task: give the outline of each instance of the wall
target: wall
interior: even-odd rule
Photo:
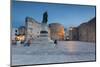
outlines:
[[[62,24],[56,23],[51,23],[50,25],[49,23],[50,35],[51,39],[54,40],[64,40],[64,28]]]
[[[31,39],[35,39],[40,35],[41,25],[41,24],[36,21],[32,18],[31,17],[27,17],[26,20],[26,38],[28,39],[33,38]]]
[[[87,22],[82,24],[78,27],[79,35],[79,40],[81,41],[94,42],[96,41],[96,17]]]

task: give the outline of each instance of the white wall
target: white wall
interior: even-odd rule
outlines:
[[[29,38],[30,40],[30,35],[32,35],[33,39],[37,39],[36,38],[40,33],[41,28],[41,24],[36,23],[38,22],[32,21],[34,22],[27,22],[27,35],[26,33],[28,39]],[[31,27],[32,30],[30,30]]]

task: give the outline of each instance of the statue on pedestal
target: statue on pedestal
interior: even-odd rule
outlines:
[[[41,27],[41,31],[39,32],[45,32],[43,31],[48,32],[48,28],[47,24],[48,20],[48,14],[46,10],[43,14],[43,17]]]
[[[42,23],[43,23],[47,24],[48,18],[48,14],[46,10],[43,14],[43,18]]]

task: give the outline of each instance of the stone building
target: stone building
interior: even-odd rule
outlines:
[[[25,22],[26,22],[25,27],[26,25],[26,38],[28,39],[32,38],[33,40],[37,38],[38,37],[39,37],[41,29],[41,23],[37,22],[37,21],[30,17],[26,17]]]
[[[78,27],[79,33],[79,40],[82,41],[95,42],[96,40],[96,17],[94,17],[94,18],[87,22],[82,24]]]
[[[49,23],[50,35],[51,39],[54,40],[64,40],[64,29],[63,25],[62,25],[58,23],[51,23],[50,25]]]
[[[18,29],[19,35],[25,35],[26,34],[26,30],[25,26],[20,26]]]
[[[16,28],[12,28],[11,31],[11,40],[12,44],[15,44],[16,42],[16,37],[18,33],[18,29]]]
[[[25,35],[26,39],[28,39],[32,38],[34,40],[38,38],[39,38],[40,32],[42,30],[41,26],[42,28],[42,24],[38,22],[32,18],[30,17],[26,17],[25,22],[27,23],[25,24],[26,30],[26,37]],[[48,36],[51,38],[49,39],[56,40],[64,40],[64,28],[61,24],[57,23],[51,23],[50,25],[49,23],[48,32]]]
[[[70,27],[69,30],[69,40],[74,40],[74,41],[78,40],[78,28],[76,27]]]
[[[64,40],[69,40],[69,29],[67,28],[64,29],[65,33],[64,36]]]

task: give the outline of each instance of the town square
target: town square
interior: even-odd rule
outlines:
[[[29,3],[31,2],[25,2],[13,1],[12,4],[12,19],[11,38],[11,62],[12,66],[23,65],[47,64],[58,63],[65,63],[80,62],[91,61],[95,61],[96,59],[96,21],[95,10],[95,6],[76,5],[64,4],[55,4],[49,3],[51,4],[45,3],[41,3],[35,2]]]

